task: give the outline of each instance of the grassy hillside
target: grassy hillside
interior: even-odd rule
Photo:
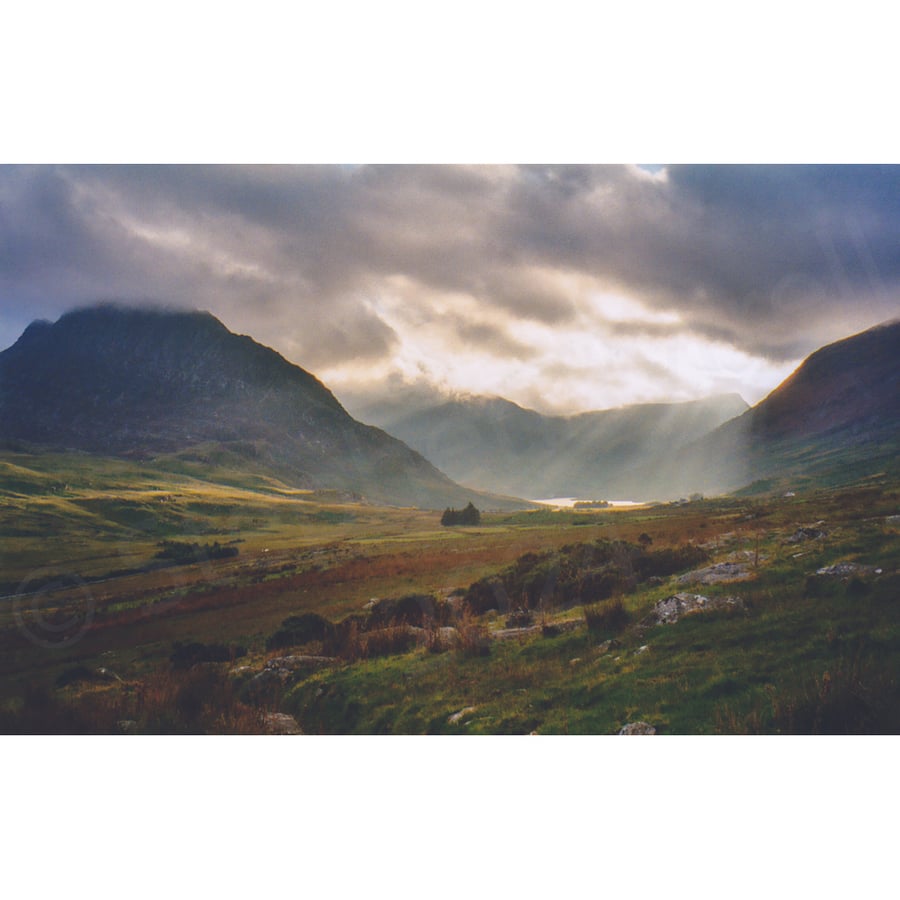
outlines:
[[[5,456],[2,465],[3,580],[12,589],[0,607],[0,725],[7,731],[254,732],[272,730],[272,713],[282,713],[306,733],[613,733],[629,722],[645,721],[662,733],[803,732],[896,732],[900,657],[900,490],[896,481],[878,476],[848,488],[748,496],[621,510],[543,510],[484,515],[478,527],[442,528],[435,513],[367,506],[345,496],[296,492],[269,478],[216,484],[122,460],[99,471],[88,458]],[[657,603],[684,592],[706,596],[710,607],[669,624],[653,624]]]

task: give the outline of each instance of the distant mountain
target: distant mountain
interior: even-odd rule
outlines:
[[[384,421],[382,425],[431,460],[454,479],[468,485],[533,498],[567,496],[621,499],[651,499],[643,484],[629,473],[654,465],[680,447],[689,443],[749,408],[739,396],[732,394],[687,403],[641,404],[571,416],[546,416],[499,398],[471,398],[451,400],[431,408]]]
[[[690,491],[721,492],[737,489],[755,482],[779,483],[792,479],[827,484],[845,483],[886,469],[897,470],[900,453],[900,320],[883,324],[819,349],[806,359],[797,370],[759,404],[668,459],[663,465],[641,474],[652,485],[665,485],[669,494]]]
[[[34,321],[14,345],[0,354],[0,439],[8,446],[14,442],[107,455],[201,461],[270,473],[297,487],[342,489],[358,493],[374,501],[436,508],[473,502],[480,507],[521,505],[461,488],[401,441],[353,419],[323,384],[307,372],[248,337],[234,334],[209,313],[127,308],[105,305],[70,312],[54,323]]]

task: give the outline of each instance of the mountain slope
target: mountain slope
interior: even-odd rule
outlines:
[[[542,415],[500,398],[472,398],[455,400],[381,424],[462,483],[530,497],[578,496],[648,499],[641,483],[628,475],[637,468],[653,463],[747,409],[747,404],[735,394],[686,403],[644,404],[565,417]]]
[[[759,404],[673,456],[661,470],[643,473],[647,479],[673,487],[676,493],[691,491],[719,492],[734,490],[760,480],[809,479],[837,485],[886,469],[896,469],[900,440],[900,321],[892,321],[821,348],[806,359],[798,369]]]
[[[0,354],[0,423],[2,440],[93,453],[133,457],[227,458],[231,464],[271,473],[296,486],[350,490],[380,502],[438,508],[472,501],[483,507],[509,505],[500,498],[480,496],[457,485],[406,445],[380,430],[354,421],[318,379],[250,338],[233,334],[211,314],[128,308],[107,305],[68,312],[55,323],[34,322],[13,346]]]

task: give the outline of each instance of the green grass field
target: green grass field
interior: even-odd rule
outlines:
[[[480,526],[441,528],[439,512],[370,506],[338,494],[295,491],[276,481],[228,473],[214,483],[159,463],[6,453],[0,459],[0,726],[8,732],[257,732],[272,712],[289,713],[305,733],[614,733],[629,722],[646,721],[663,734],[900,732],[900,522],[900,488],[888,475],[868,478],[851,487],[798,489],[795,496],[757,494],[638,508],[484,513]],[[740,600],[731,607],[685,616],[673,624],[650,624],[655,603],[681,591]],[[326,619],[327,634],[272,649],[270,640],[286,619],[307,613]],[[691,570],[728,562],[742,566],[740,580],[687,584],[679,560],[693,560]],[[258,691],[259,675],[274,658],[305,655],[329,660],[272,678]],[[389,600],[413,596],[424,611],[407,618],[384,618]],[[506,619],[521,604],[532,627],[510,632]],[[181,664],[188,644],[197,645],[195,666]],[[603,619],[603,604],[613,601],[621,612]],[[843,563],[852,567],[817,576],[817,570]],[[506,586],[494,610],[489,591]]]

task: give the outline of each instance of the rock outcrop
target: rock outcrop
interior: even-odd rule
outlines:
[[[678,621],[683,616],[717,609],[732,608],[744,608],[744,602],[738,597],[722,597],[708,598],[702,595],[687,593],[678,593],[656,602],[653,611],[644,624],[652,625],[659,624],[671,624]]]

